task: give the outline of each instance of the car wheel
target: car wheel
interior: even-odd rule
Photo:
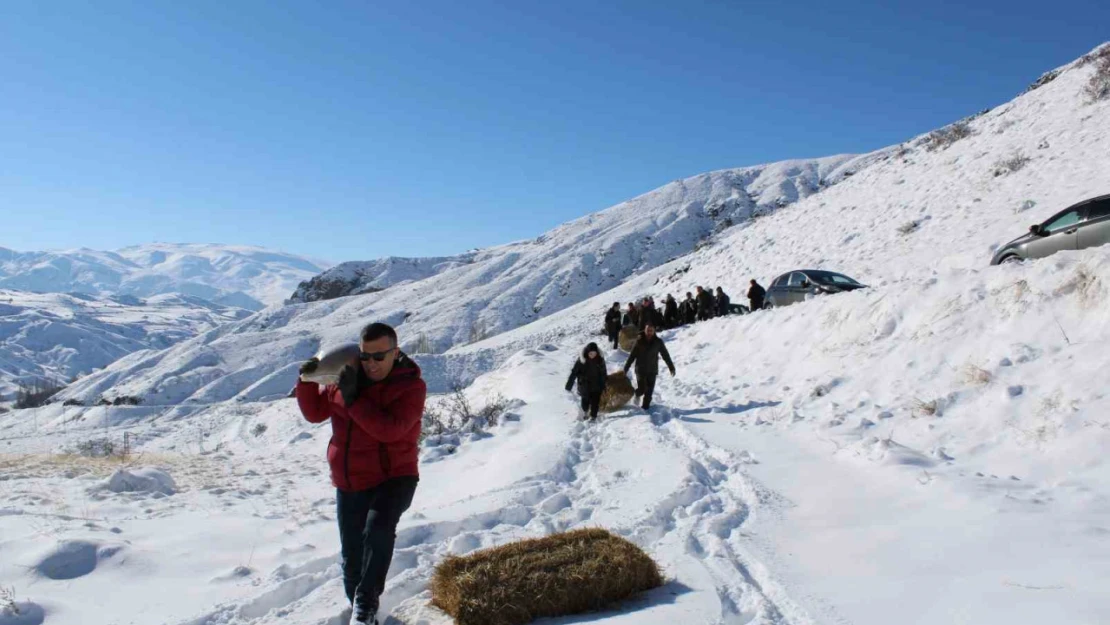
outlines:
[[[1010,265],[1023,263],[1025,259],[1024,259],[1019,256],[1015,255],[1011,255],[1006,257],[1002,260],[1000,264],[1006,265]]]

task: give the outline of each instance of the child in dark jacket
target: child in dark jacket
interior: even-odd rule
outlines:
[[[581,413],[583,417],[595,422],[597,418],[601,397],[607,383],[607,371],[605,361],[596,343],[591,342],[584,349],[581,356],[575,362],[565,387],[567,391],[571,391],[576,382],[581,399]]]

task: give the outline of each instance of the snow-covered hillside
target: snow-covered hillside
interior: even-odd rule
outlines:
[[[970,135],[931,151],[922,137],[876,154],[872,164],[821,193],[722,232],[713,243],[529,324],[442,354],[416,356],[434,389],[464,378],[474,404],[499,392],[515,402],[501,425],[424,450],[418,495],[399,528],[397,550],[382,607],[390,625],[441,625],[449,622],[427,603],[429,573],[444,556],[568,528],[605,526],[639,543],[663,565],[667,585],[610,611],[553,623],[824,625],[1067,623],[1089,625],[1110,622],[1110,480],[1108,404],[1110,247],[1065,253],[1023,265],[988,267],[991,249],[1071,202],[1110,190],[1110,99],[1090,104],[1083,90],[1094,67],[1078,61],[1036,89],[967,123]],[[374,294],[269,310],[154,354],[132,356],[74,385],[65,396],[138,395],[149,405],[134,407],[63,407],[0,416],[0,438],[10,456],[0,458],[0,580],[10,580],[28,622],[337,625],[344,622],[333,496],[323,464],[328,432],[301,421],[291,400],[263,401],[289,389],[297,364],[322,344],[350,340],[362,323],[379,318],[397,324],[406,344],[456,310],[443,303],[485,310],[488,293],[435,277]],[[737,298],[751,277],[768,280],[798,266],[835,269],[858,278],[871,288],[756,314],[718,319],[663,333],[678,367],[677,378],[661,377],[652,413],[626,408],[589,427],[574,422],[575,399],[561,390],[572,361],[596,332],[607,303],[719,284]],[[154,472],[144,492],[116,492],[106,463],[57,454],[100,436],[119,441],[126,432],[142,464],[160,467],[176,481],[172,489]],[[406,296],[424,303],[421,307],[397,308]],[[624,362],[620,353],[608,355],[611,370]]]
[[[352,277],[352,289],[403,282],[381,292],[269,310],[238,324],[214,330],[167,353],[125,360],[71,390],[67,396],[83,397],[108,392],[143,397],[145,401],[162,404],[189,400],[205,402],[234,396],[253,400],[284,391],[295,360],[309,356],[321,346],[349,340],[370,319],[382,319],[401,327],[412,350],[422,343],[433,353],[520,326],[619,285],[631,275],[648,270],[691,251],[710,234],[816,193],[885,158],[886,150],[861,157],[841,156],[714,172],[673,183],[602,212],[565,224],[534,240],[510,244],[451,259],[410,262],[346,263],[312,281],[325,290]],[[271,358],[259,363],[255,356],[260,345],[272,345]],[[427,279],[411,281],[412,276],[439,271]],[[219,394],[211,396],[209,385],[218,380]]]
[[[76,292],[97,295],[133,295],[139,297],[176,293],[203,298],[221,304],[254,310],[281,303],[296,285],[325,269],[326,264],[292,255],[253,247],[198,244],[171,244],[158,243],[125,248],[112,252],[82,249],[52,252],[20,252],[0,247],[0,288],[48,293]]]
[[[418,281],[475,261],[473,253],[451,257],[387,258],[370,261],[351,261],[342,263],[300,284],[288,301],[295,303],[311,302],[380,291],[397,284]]]
[[[69,294],[35,293],[0,289],[0,398],[13,395],[19,384],[30,385],[48,380],[64,383],[75,377],[103,367],[132,352],[163,349],[212,328],[249,316],[250,312],[240,308],[219,305],[199,298],[180,295],[161,295],[143,299],[128,295],[100,297],[77,293]]]
[[[857,157],[845,155],[717,171],[677,181],[603,211],[564,224],[536,238],[447,258],[390,259],[345,263],[300,286],[292,299],[300,302],[371,292],[402,282],[417,281],[411,289],[397,289],[360,301],[380,311],[437,310],[435,322],[424,324],[412,319],[416,331],[426,334],[436,352],[470,340],[475,324],[482,332],[494,333],[520,326],[620,284],[627,278],[690,252],[716,232],[810,196],[865,168],[882,155],[878,153]]]

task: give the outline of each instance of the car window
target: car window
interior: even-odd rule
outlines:
[[[787,275],[782,275],[775,279],[773,283],[772,282],[772,287],[781,287],[786,285],[787,280],[789,276]]]
[[[1057,217],[1044,225],[1044,230],[1051,232],[1060,231],[1078,223],[1080,219],[1080,214],[1078,210],[1070,210]]]
[[[814,276],[816,280],[825,284],[840,285],[858,285],[858,282],[844,275],[829,272],[825,272]]]
[[[1090,220],[1104,218],[1110,216],[1110,199],[1103,199],[1105,200],[1096,201],[1089,204],[1088,207],[1087,219]]]
[[[795,272],[790,275],[788,286],[801,286],[806,280],[805,275],[799,272]]]

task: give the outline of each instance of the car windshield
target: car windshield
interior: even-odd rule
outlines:
[[[811,271],[806,274],[814,281],[822,284],[844,286],[861,286],[858,282],[844,275],[836,273],[824,271]]]

